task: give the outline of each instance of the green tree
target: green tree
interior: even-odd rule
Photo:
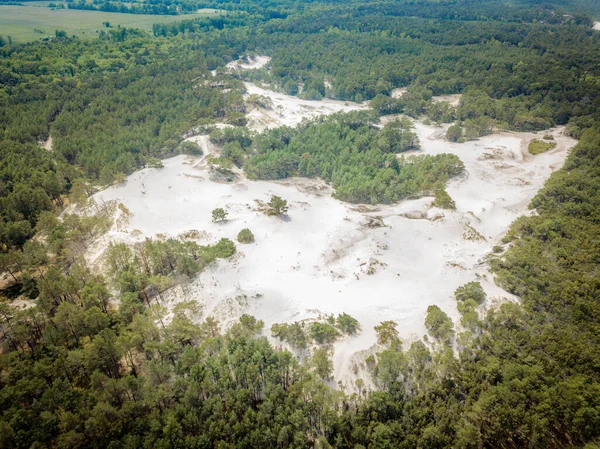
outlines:
[[[222,208],[217,208],[212,211],[212,221],[214,222],[223,221],[227,219],[228,213]]]
[[[317,376],[323,380],[326,381],[330,380],[333,372],[333,363],[330,358],[329,349],[325,348],[319,348],[314,351],[311,361],[311,365],[314,369]]]
[[[457,142],[461,140],[463,136],[463,131],[461,126],[457,123],[452,125],[447,129],[446,136],[447,139],[452,142]]]
[[[450,344],[454,334],[454,326],[452,321],[445,312],[443,312],[437,305],[432,305],[427,308],[427,314],[425,320],[425,326],[429,334],[436,339],[446,344]]]
[[[435,192],[435,196],[432,205],[439,208],[443,209],[452,210],[456,210],[456,204],[452,198],[443,187],[439,187]]]
[[[481,285],[481,283],[477,281],[473,281],[457,288],[454,293],[454,298],[458,301],[464,302],[468,300],[473,300],[477,305],[481,304],[485,301],[487,296]]]
[[[358,321],[354,318],[346,313],[342,313],[336,318],[336,323],[339,329],[343,332],[347,334],[352,335],[360,331],[360,325]]]
[[[274,216],[281,216],[287,214],[289,207],[287,201],[278,196],[273,195],[268,203],[267,215]]]
[[[400,339],[398,339],[397,323],[393,321],[389,320],[387,321],[383,321],[378,325],[374,327],[374,329],[378,336],[378,343],[382,345],[391,344],[396,342]]]

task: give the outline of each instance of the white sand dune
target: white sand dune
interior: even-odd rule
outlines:
[[[457,322],[459,318],[453,294],[456,287],[479,279],[489,296],[482,310],[500,301],[515,299],[494,284],[484,259],[516,218],[528,212],[527,205],[552,172],[561,167],[574,140],[563,135],[561,127],[550,131],[557,143],[556,148],[537,156],[528,155],[526,144],[537,135],[525,133],[501,133],[463,144],[448,143],[443,137],[447,128],[427,126],[417,122],[416,129],[422,144],[421,154],[455,153],[466,165],[466,173],[448,184],[447,191],[456,202],[457,210],[452,212],[431,208],[432,198],[408,200],[395,205],[375,206],[346,204],[332,198],[332,189],[321,181],[296,178],[278,182],[248,181],[240,172],[239,181],[227,184],[210,181],[209,168],[202,157],[179,156],[164,161],[164,168],[141,170],[128,177],[127,182],[98,193],[95,200],[118,200],[133,213],[128,222],[116,227],[98,242],[87,256],[91,263],[97,263],[109,240],[133,242],[161,234],[175,237],[189,230],[203,231],[200,244],[213,243],[224,236],[234,240],[241,229],[249,227],[256,237],[256,243],[238,246],[238,255],[231,260],[218,261],[189,284],[171,289],[170,301],[196,299],[203,305],[203,316],[216,315],[225,326],[246,312],[264,320],[266,336],[273,323],[312,319],[328,314],[348,313],[360,321],[363,330],[358,336],[343,339],[334,345],[335,378],[349,384],[352,378],[364,377],[365,373],[352,374],[354,364],[361,361],[358,355],[373,347],[376,337],[373,327],[383,320],[396,320],[401,338],[407,343],[423,336],[426,310],[429,305],[437,304]],[[268,96],[273,102],[272,109],[256,108],[248,114],[249,127],[257,131],[284,125],[292,126],[319,115],[366,108],[366,104],[345,103],[331,100],[307,101],[246,83],[247,93]],[[272,194],[288,199],[290,207],[288,220],[265,216],[260,210],[260,204],[269,200]],[[189,137],[203,148],[205,155],[219,151],[205,135]],[[229,219],[221,224],[211,222],[211,210],[223,206],[229,213]],[[240,65],[244,68],[255,68],[269,61],[260,57]],[[384,117],[382,124],[394,118]]]
[[[389,206],[360,206],[343,203],[332,198],[330,188],[319,180],[293,179],[275,182],[241,180],[231,184],[210,182],[207,168],[201,158],[181,156],[165,160],[163,169],[145,169],[131,175],[125,184],[110,188],[96,195],[96,199],[119,200],[134,214],[123,232],[111,231],[97,247],[105,247],[107,240],[134,242],[163,233],[174,237],[193,228],[207,233],[201,242],[212,243],[223,237],[234,239],[241,229],[249,227],[256,236],[255,244],[238,245],[239,255],[230,261],[218,261],[184,289],[176,288],[171,293],[172,300],[196,299],[204,306],[204,316],[215,315],[226,324],[247,312],[265,321],[265,333],[275,323],[314,318],[321,314],[346,312],[360,320],[363,330],[360,335],[336,343],[334,360],[336,379],[349,380],[354,354],[373,346],[376,336],[373,327],[383,320],[396,320],[402,338],[409,342],[425,334],[423,322],[428,305],[437,304],[457,322],[458,316],[452,291],[466,282],[479,279],[490,297],[487,305],[508,294],[494,285],[483,259],[500,240],[513,220],[527,211],[527,204],[551,173],[562,165],[568,150],[575,142],[557,129],[551,131],[558,143],[555,149],[535,157],[523,154],[524,145],[534,135],[511,133],[494,135],[464,144],[453,144],[437,138],[443,130],[417,123],[416,128],[424,148],[421,153],[435,154],[446,152],[457,154],[465,163],[468,173],[450,183],[447,190],[456,202],[457,212],[449,212],[430,208],[431,198],[412,200]],[[266,216],[258,210],[258,201],[267,201],[275,193],[290,202],[289,221]],[[211,210],[223,206],[229,213],[229,221],[222,223],[211,223]],[[482,235],[486,240],[465,239],[467,224]],[[213,151],[206,136],[196,136],[196,140],[208,152]]]
[[[368,109],[368,104],[362,103],[345,102],[330,99],[326,99],[318,101],[304,100],[297,97],[288,95],[270,90],[256,85],[252,83],[245,83],[247,90],[246,99],[251,95],[261,95],[270,98],[273,104],[271,108],[256,107],[250,110],[247,114],[249,128],[259,132],[264,130],[282,126],[294,126],[298,124],[303,120],[310,120],[323,115],[328,115],[339,112],[345,112]]]

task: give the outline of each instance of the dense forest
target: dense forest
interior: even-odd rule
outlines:
[[[129,29],[108,29],[93,39],[70,38],[58,29],[55,38],[17,46],[0,35],[0,267],[10,281],[0,301],[0,448],[255,448],[444,448],[597,447],[600,436],[600,285],[598,281],[600,186],[600,34],[592,29],[592,17],[600,15],[597,2],[471,1],[185,1],[94,3],[93,8],[123,8],[161,14],[211,7],[229,11],[221,16],[154,26],[152,35]],[[228,330],[210,316],[201,321],[198,302],[179,303],[169,314],[161,296],[177,280],[192,278],[215,260],[236,253],[235,242],[225,239],[209,247],[176,240],[148,241],[134,248],[115,245],[109,251],[109,273],[93,273],[81,258],[88,241],[110,227],[112,214],[107,205],[93,205],[95,216],[57,215],[69,202],[85,202],[88,194],[162,158],[199,149],[181,142],[189,129],[207,129],[216,122],[234,125],[234,131],[213,131],[210,138],[223,147],[223,155],[253,178],[319,177],[332,184],[339,199],[354,202],[393,202],[415,194],[443,192],[443,184],[463,169],[456,157],[398,158],[394,155],[419,147],[408,120],[392,121],[380,130],[374,124],[378,115],[397,113],[460,125],[456,139],[475,138],[494,129],[539,130],[560,124],[580,140],[562,169],[552,176],[530,205],[538,213],[516,220],[491,263],[500,286],[522,298],[480,317],[474,309],[482,300],[480,286],[467,284],[454,294],[462,317],[460,335],[441,309],[429,308],[426,323],[430,339],[404,347],[392,322],[383,322],[377,331],[383,351],[367,362],[376,391],[352,392],[331,388],[332,369],[326,343],[337,329],[326,323],[311,326],[311,337],[324,344],[304,363],[262,338],[263,323],[246,314]],[[312,99],[370,100],[373,111],[338,115],[255,135],[247,131],[241,78],[263,81],[282,91]],[[270,68],[230,75],[222,67],[248,52],[271,55]],[[308,336],[293,323],[270,330],[284,341],[304,341]],[[463,93],[456,109],[433,104],[432,95]],[[19,295],[35,300],[34,306],[21,311],[12,304]],[[408,88],[403,98],[392,98],[392,89]]]

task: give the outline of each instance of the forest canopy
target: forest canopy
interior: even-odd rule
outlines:
[[[0,303],[0,448],[339,448],[594,448],[600,436],[600,287],[597,274],[600,234],[600,34],[591,27],[600,10],[596,0],[512,1],[441,0],[394,1],[158,0],[154,2],[91,2],[92,8],[131,8],[161,14],[214,6],[227,14],[154,26],[152,35],[129,28],[107,29],[91,39],[71,38],[58,29],[54,37],[16,46],[8,36],[0,36],[0,267],[15,284],[1,295],[30,297],[33,307],[21,310],[5,297]],[[345,314],[308,326],[298,322],[273,325],[271,335],[301,350],[314,342],[320,346],[300,364],[291,351],[277,349],[262,336],[264,323],[245,314],[228,329],[191,300],[167,310],[162,297],[175,278],[192,278],[219,258],[233,257],[237,244],[227,239],[206,246],[175,239],[148,240],[137,246],[113,245],[109,252],[107,277],[91,271],[80,258],[87,240],[110,228],[109,214],[98,205],[99,216],[56,215],[64,206],[165,157],[199,149],[182,143],[191,130],[209,130],[217,121],[234,127],[210,132],[210,140],[223,147],[224,157],[256,179],[279,179],[291,176],[320,177],[331,183],[339,200],[385,204],[415,195],[434,193],[440,207],[455,207],[442,185],[463,170],[456,156],[396,156],[420,147],[408,118],[376,127],[379,116],[395,113],[455,124],[449,139],[476,138],[495,129],[538,131],[559,124],[581,141],[530,204],[537,212],[517,220],[490,260],[499,285],[522,299],[480,315],[475,307],[486,300],[478,281],[455,290],[461,328],[439,309],[430,308],[427,318],[428,338],[404,345],[392,320],[375,327],[381,350],[364,361],[375,391],[357,385],[358,393],[331,388],[330,342],[359,330],[357,320]],[[246,130],[243,78],[268,83],[275,89],[307,98],[371,101],[373,111],[338,115],[254,135]],[[269,68],[234,74],[224,71],[225,64],[249,53],[271,55]],[[459,107],[435,106],[432,96],[461,93]],[[401,99],[392,95],[396,88],[407,88]],[[252,242],[250,230],[238,240]]]

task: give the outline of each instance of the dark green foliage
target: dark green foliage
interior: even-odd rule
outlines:
[[[193,242],[173,239],[163,240],[156,240],[146,239],[142,245],[134,249],[123,243],[117,244],[110,244],[106,260],[122,291],[141,291],[151,284],[156,284],[156,280],[160,281],[161,285],[166,283],[165,288],[171,287],[167,277],[161,280],[161,277],[181,275],[192,277],[218,258],[226,258],[232,256],[237,251],[233,241],[223,238],[214,245],[201,246]],[[160,290],[161,286],[154,285]]]
[[[458,142],[462,139],[463,135],[463,131],[461,126],[457,123],[458,124],[454,124],[449,127],[446,133],[446,137],[449,141],[454,142]]]
[[[316,342],[320,344],[329,343],[333,343],[340,335],[339,331],[329,324],[324,323],[315,322],[311,324],[310,331],[311,336]]]
[[[203,153],[200,147],[195,142],[187,141],[182,141],[177,148],[177,152],[179,153],[193,155],[202,155]]]
[[[228,213],[222,208],[216,208],[211,212],[212,220],[213,222],[224,221],[228,215]]]
[[[39,295],[33,308],[21,311],[0,302],[0,325],[3,347],[0,359],[0,447],[139,448],[210,447],[460,448],[581,447],[600,438],[598,262],[600,234],[600,133],[595,128],[599,114],[598,61],[600,34],[591,30],[591,20],[573,9],[599,14],[597,2],[475,1],[292,2],[288,0],[210,1],[173,3],[178,9],[208,6],[245,11],[225,17],[154,26],[155,40],[133,30],[111,29],[90,40],[71,39],[58,31],[56,39],[20,46],[0,39],[0,202],[3,269],[25,270],[20,288]],[[232,255],[236,246],[229,240],[207,248],[167,241],[145,243],[134,249],[120,247],[110,264],[122,289],[118,312],[111,309],[106,282],[76,264],[77,247],[106,228],[106,221],[66,216],[58,224],[47,218],[65,193],[86,197],[84,177],[107,179],[145,165],[150,158],[180,153],[183,134],[217,120],[244,125],[241,82],[233,77],[207,74],[249,50],[260,49],[273,57],[269,70],[239,75],[263,80],[308,98],[371,99],[378,114],[404,113],[441,122],[456,119],[472,139],[498,128],[533,131],[568,123],[568,132],[583,139],[531,204],[539,214],[518,219],[509,232],[505,254],[492,262],[500,283],[523,302],[505,304],[480,319],[472,296],[457,302],[466,336],[457,337],[457,359],[449,348],[417,342],[403,352],[392,321],[376,327],[388,349],[364,361],[380,390],[360,397],[330,391],[331,361],[327,348],[317,351],[306,367],[300,367],[290,353],[273,349],[264,339],[255,338],[261,323],[246,316],[226,334],[219,335],[219,322],[202,315],[193,304],[173,308],[172,317],[162,309],[160,296],[178,274],[195,273],[216,257]],[[404,136],[374,129],[374,118],[352,113],[293,129],[272,130],[252,140],[242,128],[214,137],[233,161],[246,164],[251,175],[272,180],[292,175],[319,176],[333,184],[340,199],[384,203],[434,190],[457,171],[455,159],[398,159],[393,153],[404,147]],[[297,347],[306,347],[309,340],[301,323],[272,328]],[[433,308],[428,325],[447,343],[452,323]],[[24,244],[38,227],[56,263],[48,266],[39,247]],[[457,110],[431,103],[431,95],[464,93]],[[51,134],[54,139],[52,154],[36,147]],[[409,87],[403,98],[391,99],[392,88]],[[172,6],[160,1],[144,8]]]
[[[0,139],[0,245],[5,245],[9,248],[13,246],[21,247],[30,236],[40,215],[45,211],[50,211],[63,204],[62,195],[67,192],[68,185],[66,178],[71,171],[62,164],[56,164],[51,155],[46,151],[34,144],[22,144],[15,141]]]
[[[409,121],[393,121],[381,131],[373,126],[374,117],[367,113],[338,114],[293,129],[281,128],[267,132],[257,137],[255,141],[257,154],[246,162],[245,169],[250,177],[262,179],[280,179],[297,175],[311,177],[319,176],[332,183],[336,191],[335,196],[344,201],[372,203],[388,203],[397,201],[408,196],[423,194],[433,188],[436,183],[443,183],[462,172],[464,166],[456,156],[447,154],[432,156],[411,156],[407,158],[398,158],[394,153],[418,146]]]
[[[337,316],[336,323],[337,327],[343,332],[350,335],[357,333],[360,329],[360,325],[358,321],[354,318],[346,313],[343,313]]]
[[[425,325],[429,334],[436,339],[446,344],[450,344],[451,340],[454,335],[454,327],[452,321],[445,312],[443,312],[437,305],[432,305],[427,308],[427,314],[425,320]]]
[[[378,343],[383,345],[388,344],[393,344],[399,341],[398,337],[397,324],[396,322],[388,320],[380,323],[380,325],[374,327],[374,329],[377,333],[378,337]]]
[[[271,331],[272,336],[280,339],[280,340],[288,342],[292,346],[301,349],[305,349],[308,344],[308,339],[302,323],[296,322],[290,324],[285,323],[279,324],[272,324]]]
[[[464,302],[468,300],[472,300],[479,305],[483,303],[486,299],[486,295],[480,283],[476,281],[472,281],[456,289],[454,293],[455,300]]]
[[[319,348],[315,350],[312,359],[311,364],[314,369],[316,375],[321,379],[326,381],[331,379],[333,371],[333,363],[329,356],[329,350],[326,348]],[[328,445],[327,439],[324,439],[326,444]]]
[[[287,204],[287,200],[285,200],[278,196],[273,195],[270,200],[267,204],[268,208],[266,214],[272,216],[281,216],[287,214],[289,207]]]

